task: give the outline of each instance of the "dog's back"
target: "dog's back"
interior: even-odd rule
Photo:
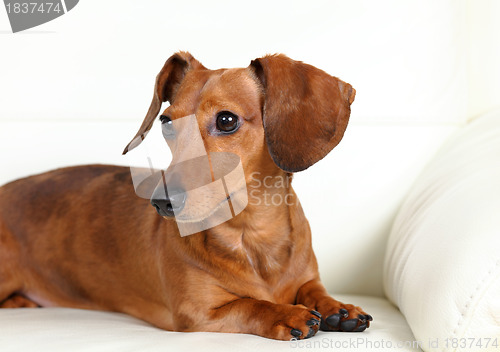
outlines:
[[[100,309],[110,309],[123,303],[119,301],[125,291],[129,297],[133,297],[135,283],[128,282],[130,277],[151,274],[143,272],[155,267],[144,262],[148,258],[134,258],[133,248],[137,248],[146,243],[143,236],[154,236],[154,233],[144,233],[141,228],[158,229],[171,225],[150,211],[149,202],[136,196],[133,187],[129,169],[125,167],[100,165],[90,165],[60,169],[15,181],[0,187],[0,303],[13,293],[29,296],[36,300],[38,304],[46,306],[56,305]],[[143,296],[145,290],[153,289],[145,282],[143,287],[137,288],[137,294]],[[151,226],[151,222],[159,222],[158,226]],[[106,297],[112,297],[113,302],[107,302]],[[109,290],[118,291],[113,294]]]

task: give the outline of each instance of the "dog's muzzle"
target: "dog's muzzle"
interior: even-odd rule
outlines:
[[[130,144],[134,147],[128,153],[132,165],[143,165],[148,167],[130,166],[134,187],[137,195],[149,200],[160,216],[174,218],[181,236],[187,236],[214,227],[235,217],[248,205],[248,198],[245,177],[240,157],[235,153],[220,151],[207,153],[195,115],[190,115],[157,125],[161,130],[151,134],[148,138],[138,137]],[[170,163],[166,164],[168,158]],[[151,131],[155,130],[154,125]]]

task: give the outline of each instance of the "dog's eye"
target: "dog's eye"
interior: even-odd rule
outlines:
[[[172,121],[170,117],[165,115],[161,115],[160,118],[161,123],[164,124],[168,124],[172,125]]]
[[[162,133],[165,139],[171,139],[175,138],[175,130],[173,126],[173,122],[172,122],[171,118],[165,115],[160,115],[160,120],[162,124]]]
[[[217,128],[217,129],[223,132],[229,133],[230,132],[234,132],[239,127],[238,118],[237,116],[229,112],[220,112],[217,116],[217,122],[216,120]]]

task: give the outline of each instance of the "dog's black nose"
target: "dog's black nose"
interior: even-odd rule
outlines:
[[[160,191],[156,189],[151,199],[151,203],[155,208],[159,215],[169,217],[174,217],[176,213],[179,213],[184,207],[186,199],[186,194],[184,190],[180,189],[175,189],[168,193],[166,191],[163,186],[158,187],[162,190]]]

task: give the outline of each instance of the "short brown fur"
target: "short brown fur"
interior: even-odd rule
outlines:
[[[170,57],[157,77],[153,101],[137,136],[143,139],[157,118],[163,101],[171,104],[163,113],[174,119],[195,113],[207,152],[222,151],[236,153],[241,157],[247,184],[258,196],[266,192],[288,198],[287,204],[270,205],[250,203],[242,213],[219,226],[185,237],[180,237],[176,224],[159,216],[147,201],[136,196],[128,167],[93,165],[61,169],[15,181],[0,188],[0,307],[59,306],[125,312],[166,330],[250,333],[274,339],[308,338],[319,330],[363,331],[372,318],[358,307],[341,303],[329,296],[319,279],[317,262],[312,249],[310,229],[297,197],[289,183],[269,189],[259,182],[264,177],[291,179],[291,172],[303,170],[322,158],[339,143],[346,127],[355,92],[350,85],[316,68],[280,55],[267,56],[253,61],[248,68],[208,70],[188,53],[180,52]],[[242,119],[241,128],[232,135],[218,137],[205,128],[221,110],[231,111]],[[138,145],[130,142],[125,153]]]

